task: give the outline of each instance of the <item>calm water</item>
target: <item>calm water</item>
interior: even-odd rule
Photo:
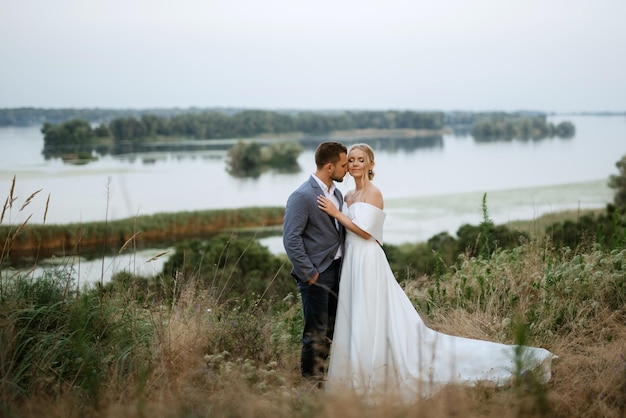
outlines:
[[[385,150],[378,142],[373,142],[376,153],[376,182],[384,192],[387,216],[384,241],[395,244],[423,241],[442,231],[453,233],[464,223],[480,223],[482,195],[486,193],[491,218],[497,223],[521,219],[532,219],[546,213],[569,209],[603,207],[612,200],[613,191],[606,186],[609,175],[618,173],[615,164],[626,152],[626,117],[578,116],[551,118],[555,124],[564,119],[572,121],[576,127],[576,137],[569,139],[554,138],[545,140],[478,143],[471,137],[444,136],[441,141],[425,146],[413,146],[413,142]],[[42,155],[43,139],[38,127],[30,128],[0,128],[0,193],[8,194],[12,177],[16,176],[15,194],[19,198],[12,212],[6,215],[3,224],[23,222],[32,213],[31,223],[42,223],[47,196],[51,198],[46,223],[73,223],[125,218],[162,212],[255,206],[283,206],[290,193],[314,171],[313,149],[305,149],[299,160],[301,172],[288,174],[268,172],[255,179],[237,179],[226,173],[225,151],[163,152],[101,157],[99,161],[80,166],[65,164],[59,159],[45,160]],[[127,259],[105,260],[104,270],[131,269],[159,270],[144,263],[156,252],[137,253]],[[280,237],[262,240],[275,252],[283,251]],[[39,189],[43,189],[22,212],[17,211],[26,198]],[[83,264],[82,269],[95,270],[99,277],[103,268],[101,259],[99,265]],[[339,187],[345,191],[353,185],[349,176]]]

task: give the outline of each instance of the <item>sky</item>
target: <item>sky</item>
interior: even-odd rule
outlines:
[[[220,107],[266,109],[442,110],[487,111],[541,110],[551,112],[626,111],[626,0],[257,0],[0,0],[0,108],[33,107],[58,108],[157,108]]]

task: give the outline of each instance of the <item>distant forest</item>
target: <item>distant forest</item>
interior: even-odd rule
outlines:
[[[508,113],[501,112],[381,111],[354,111],[346,110],[312,111],[290,110],[278,111],[235,109],[174,108],[170,109],[53,109],[22,108],[18,109],[0,109],[0,126],[42,126],[46,147],[64,144],[83,145],[107,142],[116,143],[171,139],[230,139],[251,138],[256,136],[298,133],[311,136],[321,136],[338,131],[365,130],[422,130],[441,133],[445,128],[459,135],[471,134],[476,140],[537,139],[556,136],[566,138],[575,135],[575,125],[566,121],[555,126],[547,121],[547,114],[533,111]]]
[[[227,115],[231,115],[240,112],[242,109],[234,109],[222,108],[218,109],[198,108],[162,108],[128,109],[84,108],[38,108],[27,107],[23,108],[8,108],[0,109],[0,127],[5,126],[41,126],[45,123],[57,124],[76,119],[86,120],[91,124],[96,124],[107,123],[117,118],[130,117],[134,117],[139,118],[144,115],[151,115],[169,117],[186,114],[202,113],[209,112],[218,112]]]
[[[74,119],[86,120],[91,124],[107,124],[115,119],[132,117],[140,118],[144,115],[150,115],[169,118],[181,115],[215,113],[230,116],[251,109],[237,108],[200,108],[196,107],[182,108],[155,108],[133,109],[91,108],[44,108],[24,107],[22,108],[0,108],[0,127],[7,126],[41,126],[45,123],[57,124]],[[502,115],[521,117],[548,116],[547,112],[535,111],[523,111],[507,113],[501,112],[448,111],[443,113],[445,126],[454,127],[470,127],[477,121],[491,116]],[[344,113],[360,113],[364,111],[348,110],[318,110],[314,111],[293,109],[278,110],[270,112],[285,115],[296,115],[304,113],[333,116]],[[622,113],[608,112],[578,112],[569,115],[600,115],[605,116],[626,115],[626,111]],[[434,113],[432,112],[415,112],[419,113]],[[373,113],[381,113],[379,110]]]

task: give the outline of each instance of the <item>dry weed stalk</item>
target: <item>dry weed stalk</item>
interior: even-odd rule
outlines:
[[[135,239],[141,232],[135,232],[129,239],[125,241],[125,242],[118,251],[118,254],[120,254],[132,243],[134,243]]]
[[[3,208],[2,212],[0,216],[0,225],[3,222],[6,211],[10,204],[10,199],[8,196],[3,206]]]
[[[28,197],[20,208],[19,210],[20,212],[29,205],[32,200],[36,195],[42,191],[42,189],[40,189],[34,192]]]
[[[156,260],[165,255],[169,253],[171,251],[164,251],[157,254],[146,261],[147,262],[151,262]]]
[[[43,217],[43,221],[44,225],[46,223],[47,215],[49,207],[50,199],[50,195],[49,193],[46,201],[44,213]]]

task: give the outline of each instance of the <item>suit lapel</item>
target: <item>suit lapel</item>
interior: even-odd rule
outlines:
[[[339,210],[342,211],[343,203],[344,203],[343,200],[342,193],[341,195],[340,191],[336,188],[335,187],[334,194],[337,199],[339,203]]]
[[[341,213],[343,206],[343,197],[340,191],[335,187],[334,194],[337,199],[339,203],[339,210]],[[344,227],[337,221],[338,229],[337,226],[336,226],[336,230],[337,229],[341,239],[343,239],[343,233]],[[331,217],[333,220],[333,225],[335,225],[335,219]]]

